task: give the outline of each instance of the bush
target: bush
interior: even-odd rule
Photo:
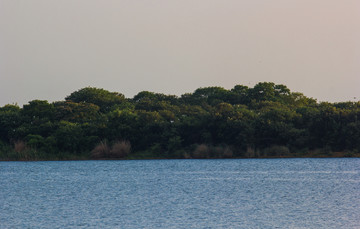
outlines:
[[[106,142],[100,142],[99,144],[95,146],[95,147],[91,152],[91,157],[97,159],[101,158],[105,158],[109,156],[110,154],[110,149]]]
[[[232,149],[228,146],[226,146],[223,150],[223,154],[222,152],[223,158],[231,158],[233,157],[233,153]]]
[[[130,153],[131,149],[131,145],[129,141],[118,141],[113,144],[110,152],[110,156],[114,158],[125,158]]]
[[[287,156],[291,153],[290,152],[289,148],[285,146],[273,145],[273,146],[266,148],[265,148],[263,152],[265,157],[269,156],[270,157],[282,157]]]
[[[45,144],[45,140],[42,136],[38,135],[30,134],[26,136],[25,140],[27,141],[27,145],[28,145],[32,148],[38,149],[39,148],[43,147]]]
[[[231,158],[233,157],[233,153],[232,149],[228,146],[227,145],[219,146],[209,146],[205,144],[201,144],[196,146],[195,150],[193,150],[192,154],[192,158],[198,159],[211,158]],[[184,157],[187,158],[188,158],[189,155],[185,155],[184,153]]]
[[[19,140],[19,141],[14,142],[14,151],[18,153],[20,153],[26,150],[27,148],[27,147],[24,141]]]
[[[207,158],[209,157],[210,149],[206,144],[199,144],[201,145],[197,145],[195,149],[192,153],[192,157],[196,159],[200,159]]]

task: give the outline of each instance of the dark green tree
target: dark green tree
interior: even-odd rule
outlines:
[[[125,98],[123,94],[114,92],[110,92],[106,90],[98,88],[90,87],[86,87],[70,94],[70,95],[66,97],[66,101],[70,101],[78,103],[91,103],[96,105],[99,106],[102,112],[106,112],[111,110],[113,106],[121,104],[125,102]]]

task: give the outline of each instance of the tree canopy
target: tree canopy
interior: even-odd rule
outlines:
[[[145,91],[140,92],[132,98],[125,98],[124,94],[91,87],[87,87],[71,93],[65,100],[50,103],[44,100],[33,100],[21,108],[16,105],[6,105],[0,108],[0,160],[16,160],[113,158],[223,158],[266,157],[298,157],[359,156],[360,150],[360,102],[321,103],[298,92],[291,92],[286,86],[268,82],[260,82],[252,88],[238,84],[229,90],[221,87],[210,87],[198,88],[192,93],[188,93],[178,96]]]

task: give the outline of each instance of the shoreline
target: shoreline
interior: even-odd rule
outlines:
[[[345,151],[341,153],[337,152],[330,155],[310,155],[282,156],[276,157],[278,156],[271,156],[249,157],[242,157],[220,158],[177,158],[155,157],[144,157],[138,156],[140,157],[120,158],[96,158],[72,157],[60,159],[46,158],[40,159],[42,158],[36,159],[4,159],[0,158],[0,162],[35,162],[58,161],[120,161],[143,160],[223,160],[240,159],[238,160],[245,159],[309,159],[309,158],[313,159],[346,158],[360,158],[360,154],[346,155]]]

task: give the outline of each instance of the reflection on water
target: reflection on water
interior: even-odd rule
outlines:
[[[133,161],[80,161],[58,162],[0,162],[0,228],[360,228],[360,159],[272,159],[250,160],[155,160]]]

